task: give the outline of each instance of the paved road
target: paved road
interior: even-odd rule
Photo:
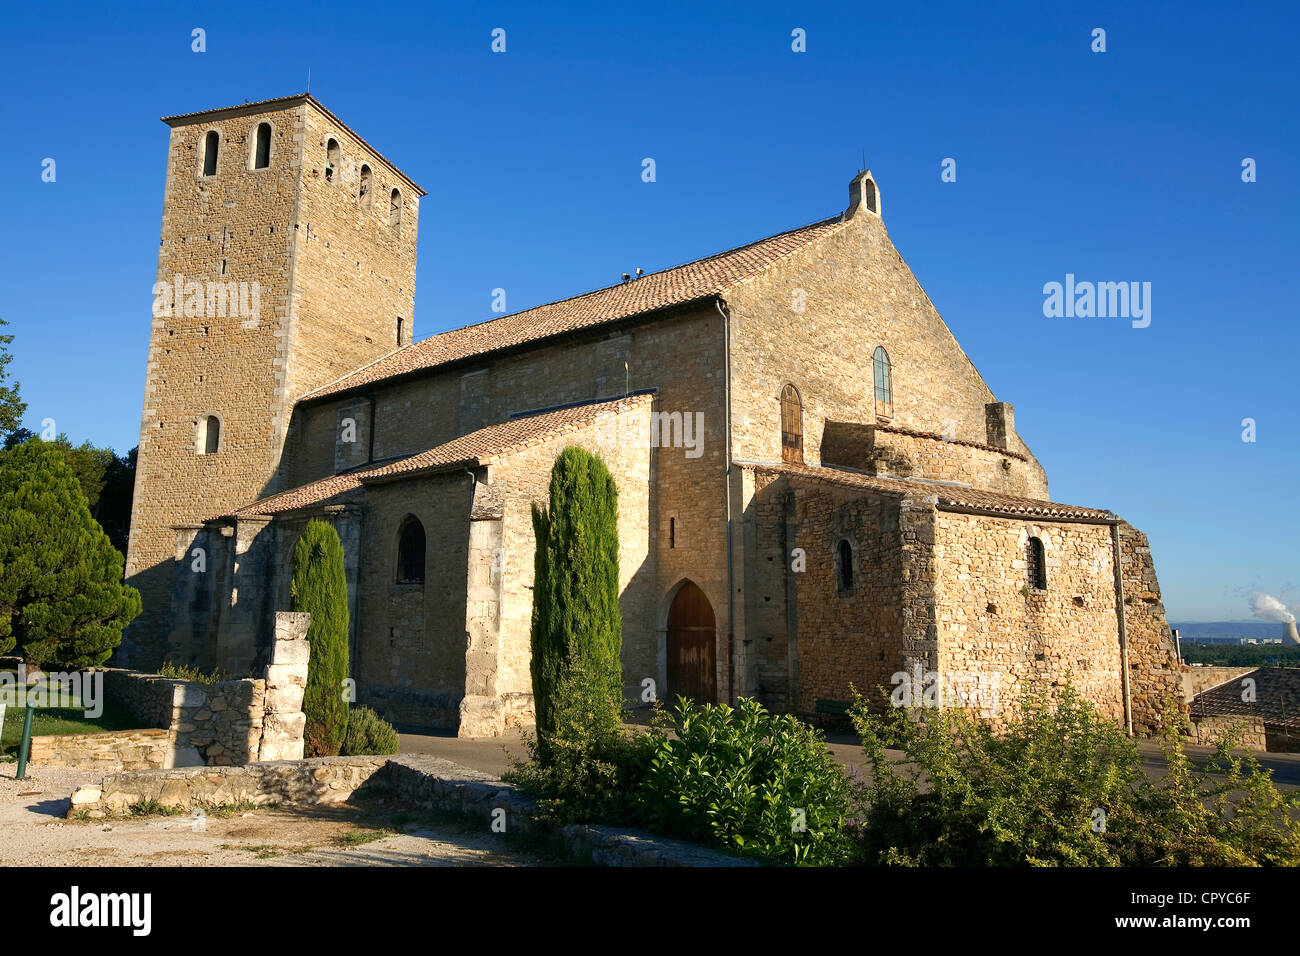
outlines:
[[[443,758],[498,777],[508,769],[511,755],[524,760],[528,753],[521,736],[517,731],[500,738],[458,738],[450,733],[404,733],[400,735],[401,752],[405,754],[427,754]],[[1260,763],[1273,771],[1273,780],[1280,787],[1291,789],[1300,788],[1300,754],[1257,754]],[[846,766],[862,770],[864,761],[859,739],[852,733],[841,732],[828,734],[828,744],[833,755]],[[1165,773],[1166,765],[1158,743],[1142,739],[1138,744],[1142,765],[1149,776],[1157,780]],[[1187,744],[1186,751],[1193,760],[1202,764],[1213,748]],[[891,758],[902,761],[903,755],[898,751],[889,751]]]

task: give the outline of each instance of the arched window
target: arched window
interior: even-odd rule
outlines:
[[[878,418],[891,419],[893,411],[891,371],[891,364],[887,353],[883,347],[878,347],[874,350],[873,358],[875,413]]]
[[[390,202],[389,225],[395,229],[400,229],[402,210],[402,197],[399,189],[393,188],[390,195]]]
[[[214,415],[204,417],[200,424],[197,446],[198,453],[204,455],[216,454],[220,445],[220,420]]]
[[[396,343],[399,347],[403,344],[404,324],[404,320],[402,317],[398,317],[396,327]]]
[[[217,167],[220,137],[218,131],[212,130],[206,134],[204,143],[203,176],[212,176],[216,174]]]
[[[853,549],[851,543],[847,540],[841,540],[838,545],[839,585],[841,591],[851,590],[854,586]]]
[[[796,388],[790,384],[786,384],[781,393],[781,430],[782,460],[795,463],[803,463],[803,422],[801,398]]]
[[[371,209],[373,204],[372,187],[372,182],[373,176],[371,168],[367,164],[363,164],[360,171],[359,201],[362,207],[367,210]]]
[[[339,145],[337,141],[331,138],[327,141],[326,156],[325,178],[327,182],[332,182],[335,170],[338,168],[341,158],[341,153]]]
[[[270,166],[271,136],[272,131],[269,123],[263,122],[258,124],[256,130],[253,169],[262,169]]]
[[[404,520],[399,533],[397,564],[397,584],[423,584],[425,577],[425,533],[422,524],[413,516],[408,515]]]
[[[863,201],[867,209],[873,213],[879,213],[877,198],[877,189],[876,184],[869,178],[863,180],[862,187],[862,191]]]
[[[1047,586],[1045,551],[1041,537],[1029,536],[1026,542],[1025,557],[1028,586],[1035,590],[1046,590]]]

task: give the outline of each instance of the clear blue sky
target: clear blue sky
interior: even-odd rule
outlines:
[[[310,66],[312,92],[430,192],[421,204],[416,338],[490,317],[491,289],[505,287],[510,311],[609,284],[631,268],[660,269],[840,212],[863,151],[881,186],[884,217],[895,243],[999,399],[1015,403],[1019,429],[1048,471],[1054,499],[1112,508],[1150,534],[1171,619],[1245,619],[1252,586],[1300,602],[1296,492],[1300,336],[1295,293],[1300,186],[1295,5],[1169,4],[1137,11],[1132,3],[959,5],[787,4],[480,5],[450,8],[350,2],[301,4],[20,4],[7,8],[0,38],[5,148],[0,151],[0,317],[9,319],[30,428],[51,417],[68,435],[125,450],[137,443],[168,136],[159,116],[302,92]],[[1152,325],[1135,330],[1126,319],[1044,318],[1042,286],[1069,273],[1088,280],[1152,282]],[[206,29],[207,53],[191,53],[192,28]],[[657,160],[657,183],[641,182],[642,158]],[[1241,182],[1242,158],[1256,159],[1258,182]],[[490,32],[506,29],[507,53],[490,52]],[[941,183],[940,163],[955,158],[958,182]],[[57,182],[40,181],[44,157],[57,160]],[[1107,52],[1091,52],[1093,28],[1106,29]],[[1245,417],[1257,420],[1258,441],[1240,440]],[[792,29],[806,30],[807,52],[791,51]]]

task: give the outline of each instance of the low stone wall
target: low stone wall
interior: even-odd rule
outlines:
[[[104,669],[104,694],[143,723],[170,731],[172,756],[163,766],[178,767],[198,765],[239,766],[260,761],[300,759],[303,755],[305,719],[302,709],[310,650],[306,637],[311,615],[303,613],[277,612],[275,638],[264,677],[234,680],[209,685],[116,668]]]
[[[173,740],[169,730],[143,730],[52,736],[36,736],[31,739],[30,761],[35,766],[92,769],[108,772],[159,769],[172,766]]]
[[[1194,667],[1183,665],[1181,672],[1181,683],[1184,700],[1190,703],[1195,695],[1250,673],[1257,668],[1252,666],[1244,667],[1220,666],[1204,666]]]
[[[759,865],[754,861],[727,855],[693,843],[662,837],[640,830],[576,824],[554,829],[536,819],[537,803],[530,797],[498,779],[439,758],[400,756],[388,760],[388,785],[390,793],[407,805],[460,813],[483,820],[484,824],[500,832],[548,837],[559,841],[567,852],[604,866],[699,866],[746,867]]]
[[[147,801],[185,810],[235,804],[276,805],[310,805],[343,803],[364,785],[376,790],[387,790],[386,757],[330,757],[304,760],[259,762],[240,767],[217,767],[146,771],[108,774],[100,786],[83,786],[73,793],[67,816],[73,819],[83,812],[93,819],[126,813],[132,805]]]
[[[1194,738],[1197,744],[1212,746],[1218,743],[1231,730],[1239,724],[1244,725],[1244,734],[1241,740],[1241,745],[1250,749],[1263,751],[1267,749],[1267,735],[1262,719],[1238,716],[1214,715],[1197,716],[1193,715],[1192,720]]]
[[[107,775],[100,786],[83,786],[73,793],[66,817],[100,819],[129,812],[131,806],[146,801],[186,810],[236,804],[271,805],[310,805],[344,803],[359,791],[388,794],[407,806],[454,812],[480,819],[491,832],[537,836],[557,841],[568,853],[608,866],[757,866],[754,861],[726,855],[705,847],[636,830],[587,825],[571,825],[556,829],[537,820],[537,802],[501,780],[439,758],[416,756],[383,757],[375,756],[264,762],[238,767],[157,770]]]

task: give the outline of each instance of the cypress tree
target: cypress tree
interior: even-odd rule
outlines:
[[[576,678],[586,685],[578,690],[590,712],[591,726],[597,733],[618,729],[621,709],[621,630],[616,483],[602,460],[584,449],[570,446],[558,456],[551,473],[549,510],[534,508],[533,521],[537,539],[532,640],[532,670],[539,747],[544,758],[548,750],[547,736],[555,731],[556,695]]]
[[[307,756],[332,756],[338,754],[345,736],[348,717],[348,703],[344,693],[344,681],[348,676],[348,634],[349,618],[343,549],[337,532],[329,522],[313,519],[307,525],[295,548],[291,592],[291,611],[308,611],[312,615],[307,635],[310,657],[303,707],[306,718],[305,749]]]
[[[7,453],[0,467],[0,654],[17,646],[26,661],[37,666],[73,670],[103,665],[120,643],[122,630],[142,610],[139,592],[123,583],[123,559],[94,518],[76,477],[61,451],[49,443],[33,438]]]

